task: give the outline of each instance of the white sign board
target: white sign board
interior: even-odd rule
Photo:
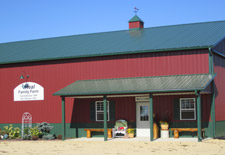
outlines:
[[[14,101],[27,101],[40,100],[44,100],[44,88],[40,85],[36,83],[32,82],[27,82],[23,83],[17,86],[14,90]]]

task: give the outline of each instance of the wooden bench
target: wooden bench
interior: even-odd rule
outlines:
[[[197,132],[198,130],[198,128],[170,128],[170,130],[174,132],[174,138],[179,138],[179,132],[186,132],[184,131],[188,132],[186,131],[191,132]],[[202,129],[201,133],[202,131],[202,137],[204,137],[205,133],[205,129]]]
[[[104,132],[104,129],[84,129],[87,133],[87,138],[91,138],[91,132]],[[112,138],[112,129],[107,129],[108,137],[108,138]]]

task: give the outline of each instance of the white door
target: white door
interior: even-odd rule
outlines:
[[[137,117],[136,120],[137,125],[136,132],[136,136],[139,137],[150,137],[150,128],[149,111],[149,102],[142,102],[140,103],[136,103],[136,113],[137,111],[136,116]]]

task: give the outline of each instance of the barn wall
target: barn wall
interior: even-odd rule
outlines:
[[[225,134],[224,125],[225,127],[225,115],[224,111],[225,107],[225,70],[225,58],[224,58],[220,56],[215,54],[213,57],[214,57],[214,72],[216,73],[215,82],[215,108],[216,126],[216,136],[224,136]]]
[[[66,124],[66,137],[86,137],[86,131],[83,130],[86,128],[103,128],[103,122],[97,122],[92,120],[90,116],[90,106],[92,102],[98,101],[102,101],[102,99],[66,99],[66,104],[71,106],[69,110],[66,114],[67,123]],[[158,124],[160,120],[165,120],[169,122],[170,127],[192,127],[196,128],[197,124],[196,120],[192,121],[184,121],[176,120],[175,117],[177,111],[174,110],[175,103],[173,102],[177,99],[184,98],[195,98],[195,95],[172,95],[168,96],[153,96],[153,107],[154,107],[153,111],[155,115],[154,121]],[[108,128],[113,128],[115,124],[115,120],[124,119],[128,121],[128,125],[136,129],[136,106],[135,97],[121,97],[117,98],[108,98],[108,101],[115,103],[115,116],[114,120],[110,120],[108,123]],[[202,127],[206,129],[206,136],[211,137],[212,130],[210,118],[210,113],[211,99],[210,95],[201,95],[202,99]],[[55,134],[62,134],[62,127],[60,123],[51,123],[54,127],[52,133]],[[14,124],[15,127],[21,127],[21,124]],[[0,128],[3,128],[3,126],[8,124],[0,124]],[[70,104],[69,100],[74,101],[74,104]],[[101,132],[100,135],[93,134],[93,136],[102,136]]]
[[[209,66],[208,59],[208,50],[198,50],[196,51],[180,51],[172,52],[152,53],[128,55],[112,56],[104,57],[86,58],[65,60],[41,62],[26,63],[6,65],[0,65],[0,81],[1,91],[0,95],[1,99],[0,105],[4,108],[0,108],[0,123],[21,123],[21,117],[24,112],[29,112],[33,115],[33,123],[46,121],[50,123],[60,123],[62,119],[61,116],[61,101],[60,97],[51,95],[55,92],[77,80],[97,79],[112,78],[133,77],[153,76],[170,75],[193,74],[209,73],[208,66]],[[13,89],[18,85],[26,81],[25,79],[21,80],[20,77],[23,71],[30,76],[28,80],[29,81],[37,83],[44,87],[45,96],[43,101],[25,101],[13,102]],[[66,99],[66,123],[70,123],[71,120],[72,110],[74,106],[74,99]]]
[[[224,111],[225,107],[225,74],[225,58],[221,57],[217,55],[214,55],[214,72],[216,73],[215,82],[215,97],[216,95],[215,102],[216,120],[217,121],[225,121],[225,115]]]

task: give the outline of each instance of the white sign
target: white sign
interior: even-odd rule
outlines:
[[[36,83],[32,82],[27,82],[23,83],[17,86],[14,90],[14,101],[27,101],[40,100],[44,100],[44,88],[40,85]]]

